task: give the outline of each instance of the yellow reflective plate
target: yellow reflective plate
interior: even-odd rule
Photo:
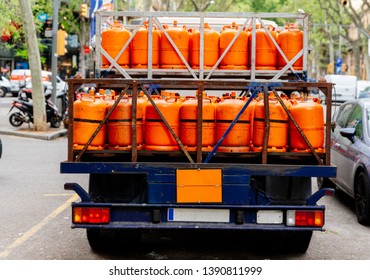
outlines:
[[[177,199],[177,203],[222,203],[222,169],[180,169],[176,171],[176,183]]]

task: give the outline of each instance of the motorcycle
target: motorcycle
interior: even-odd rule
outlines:
[[[10,108],[9,113],[14,109],[18,109],[18,111],[12,113],[9,117],[9,121],[12,126],[17,127],[21,126],[24,123],[33,123],[34,119],[33,114],[33,105],[32,100],[30,101],[28,97],[23,96],[13,101],[12,107]],[[45,102],[46,110],[47,122],[50,122],[50,126],[54,128],[59,128],[61,123],[61,117],[59,114],[57,106],[50,100],[51,94],[47,93],[45,96]]]

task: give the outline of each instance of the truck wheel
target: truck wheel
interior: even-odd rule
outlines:
[[[328,178],[324,177],[317,177],[317,183],[318,189],[327,188],[335,188],[335,184]]]
[[[355,183],[354,190],[355,207],[356,211],[357,218],[359,223],[365,225],[369,225],[370,223],[370,189],[369,191],[370,186],[370,182],[369,178],[366,173],[362,171],[362,172],[359,173]]]
[[[90,246],[94,251],[98,252],[102,251],[107,250],[107,248],[111,246],[109,243],[109,238],[106,238],[108,237],[104,235],[100,229],[86,229],[87,237]]]
[[[312,235],[312,231],[297,231],[295,232],[290,232],[287,234],[287,238],[285,244],[286,251],[290,253],[305,253],[307,250],[309,246],[311,239]]]
[[[312,235],[312,231],[268,231],[259,233],[257,238],[258,242],[256,244],[257,248],[261,251],[266,253],[270,252],[277,253],[305,253],[309,246],[311,239]]]
[[[104,252],[114,250],[126,250],[131,248],[135,248],[137,244],[141,242],[141,231],[132,229],[126,230],[91,229],[87,229],[86,234],[87,232],[87,238],[90,246],[94,251],[99,252]]]

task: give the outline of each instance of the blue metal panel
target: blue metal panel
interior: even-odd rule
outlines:
[[[248,205],[250,204],[249,197],[249,185],[243,184],[224,184],[223,187],[223,204],[244,204]]]
[[[179,163],[129,163],[121,162],[123,163],[84,162],[61,162],[61,173],[69,173],[73,174],[86,173],[106,174],[119,173],[140,173],[147,174],[158,173],[158,169],[162,174],[172,174],[176,169],[189,168],[218,168],[223,169],[224,172],[242,175],[269,176],[292,176],[315,177],[336,177],[336,167],[332,166],[300,165],[284,165],[270,164],[266,165],[258,164],[229,164],[217,163],[201,164]]]
[[[147,202],[156,204],[161,203],[175,203],[176,201],[176,191],[175,182],[169,183],[160,182],[154,183],[148,182],[148,187],[147,191],[148,193]]]
[[[224,172],[223,175],[223,183],[226,184],[230,183],[231,184],[249,184],[250,182],[250,176],[248,175],[239,174],[231,175],[227,175],[227,172]]]

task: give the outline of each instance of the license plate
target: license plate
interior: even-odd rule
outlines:
[[[257,212],[257,224],[282,224],[283,222],[283,212],[280,210],[260,210],[258,211]]]
[[[169,208],[167,214],[168,221],[173,222],[218,222],[222,223],[222,222],[226,223],[230,222],[230,210],[226,209],[212,209],[190,208]]]

